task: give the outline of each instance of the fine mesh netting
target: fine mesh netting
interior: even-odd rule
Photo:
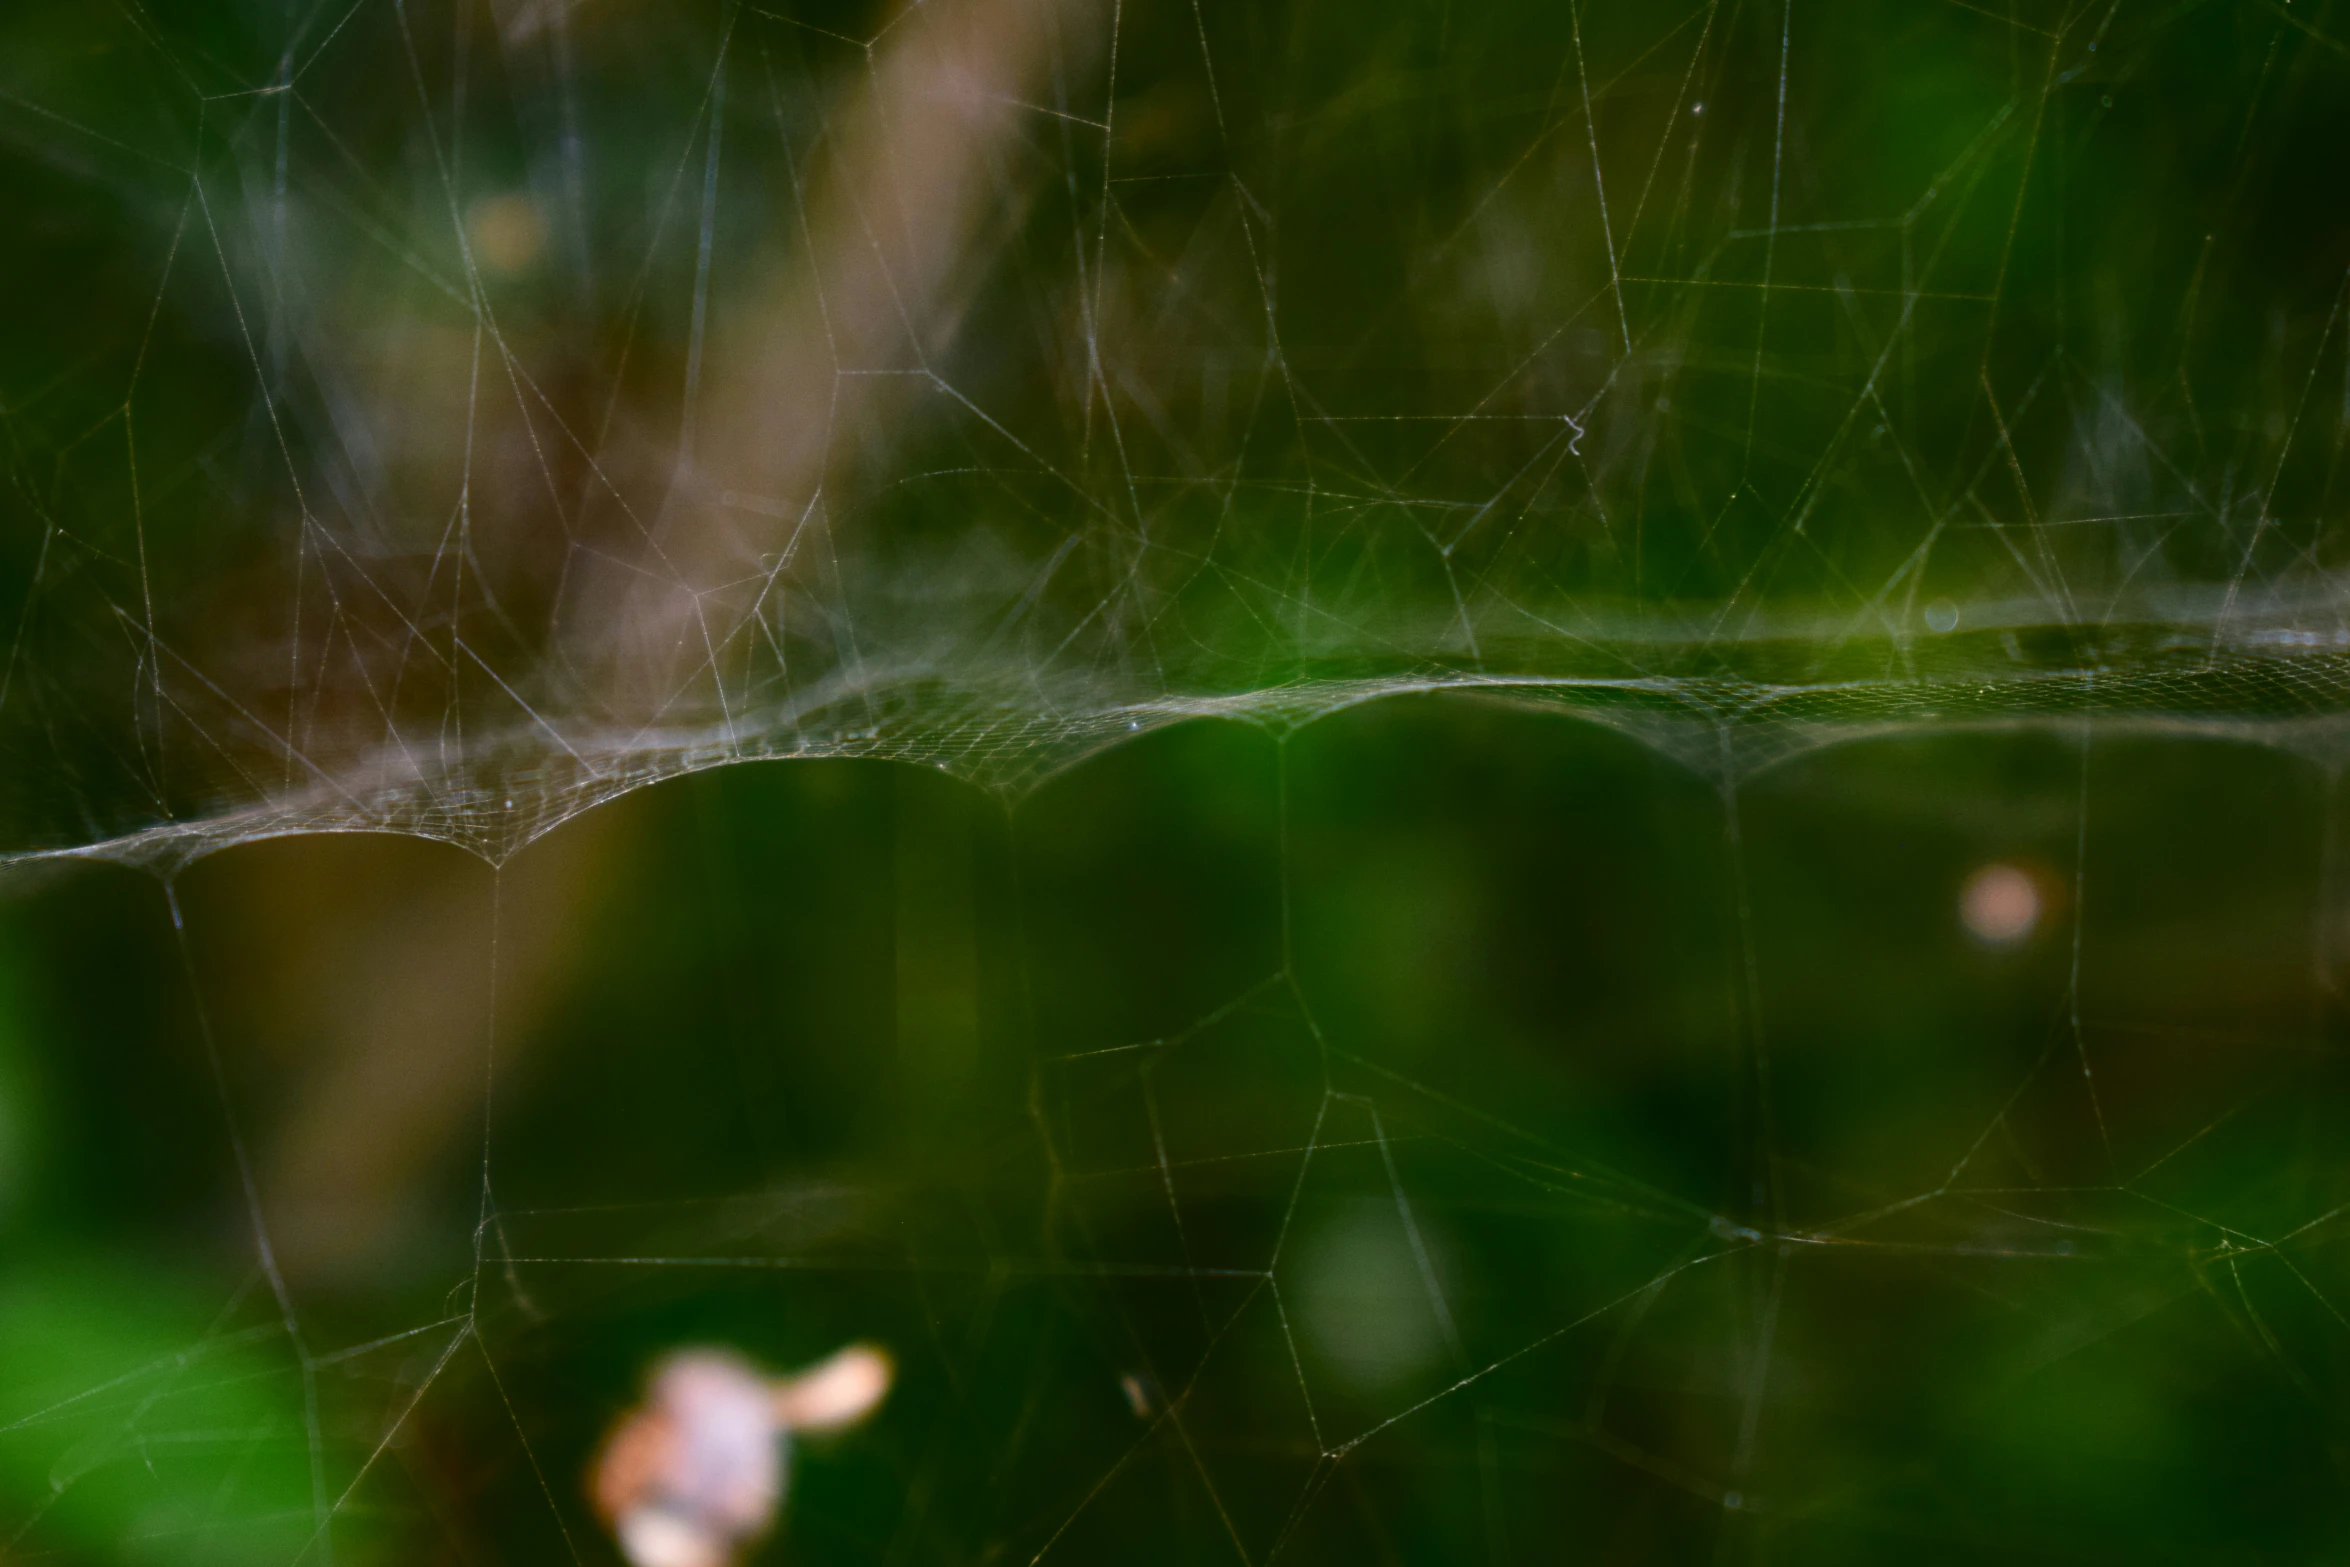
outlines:
[[[2315,744],[2340,703],[2331,507],[2346,399],[2339,215],[2323,196],[2340,132],[2342,54],[2321,23],[2291,11],[1869,7],[1805,20],[1784,7],[1385,9],[1011,5],[904,11],[410,6],[20,15],[10,23],[11,292],[6,845],[169,857],[271,831],[363,827],[422,832],[499,855],[584,804],[673,773],[752,756],[881,754],[1017,787],[1122,733],[1204,710],[1294,720],[1387,690],[1487,684],[1571,706],[1732,773],[1851,729],[2050,714],[2233,724]]]
[[[901,1379],[870,1424],[793,1453],[776,1560],[958,1560],[2321,1560],[2349,1545],[2350,1277],[2342,1277],[2340,769],[2350,752],[2341,472],[2350,423],[2350,19],[2325,0],[1243,5],[1176,0],[654,5],[634,0],[135,0],[1,15],[0,854],[25,885],[0,946],[0,1245],[31,1259],[0,1279],[0,1561],[615,1561],[579,1476],[652,1356],[710,1342],[782,1371],[860,1339],[887,1346]]]

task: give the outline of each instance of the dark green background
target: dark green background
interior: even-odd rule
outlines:
[[[784,1527],[759,1559],[810,1562],[2324,1562],[2350,1553],[2350,1077],[2344,1070],[2342,551],[2350,12],[2315,3],[1223,4],[1129,0],[1115,78],[1074,20],[1048,112],[1002,149],[994,225],[956,257],[953,332],[913,336],[957,393],[874,413],[826,457],[834,528],[772,645],[747,640],[651,715],[581,671],[608,636],[565,586],[619,537],[609,507],[532,491],[522,415],[486,396],[465,549],[445,544],[462,384],[376,384],[351,344],[462,338],[493,310],[557,429],[587,431],[619,502],[669,504],[702,258],[716,333],[741,329],[798,216],[790,192],[894,13],[869,5],[575,7],[564,47],[527,6],[17,5],[0,29],[0,851],[16,857],[0,919],[0,1562],[612,1562],[580,1476],[660,1352],[722,1342],[779,1371],[872,1338],[902,1375],[871,1423],[798,1452]],[[451,202],[519,189],[559,218],[538,272],[465,278]],[[1960,889],[1992,863],[2033,876],[2042,919],[2007,949],[1968,937]],[[328,797],[397,747],[433,760],[363,799]]]
[[[542,1559],[598,1544],[575,1479],[646,1358],[677,1342],[726,1341],[780,1367],[871,1336],[903,1357],[904,1381],[875,1423],[804,1458],[784,1548],[796,1560],[1027,1560],[1049,1540],[1074,1560],[1553,1559],[2318,1560],[2342,1547],[2340,1229],[2317,1221],[2344,1198],[2344,1091],[2317,864],[2331,797],[2314,773],[2261,746],[2110,740],[1989,733],[1849,746],[1805,757],[1739,790],[1735,846],[1717,793],[1643,749],[1581,721],[1451,698],[1357,708],[1288,736],[1204,722],[1115,749],[1008,809],[946,778],[878,763],[773,763],[667,784],[609,809],[622,851],[572,918],[582,963],[547,1015],[509,1038],[489,1149],[502,1228],[478,1277],[469,1258],[480,1171],[460,1149],[402,1244],[295,1300],[313,1355],[477,1307],[478,1336],[432,1375],[451,1326],[319,1369],[325,1483],[337,1497],[394,1412],[426,1392],[334,1525],[339,1559]],[[163,895],[143,874],[87,872],[11,910],[11,1114],[38,1137],[12,1206],[7,1375],[16,1408],[95,1389],[5,1431],[6,1485],[20,1511],[77,1448],[92,1462],[27,1540],[66,1559],[248,1559],[310,1533],[300,1377],[266,1293],[241,1278],[240,1201]],[[378,900],[444,847],[326,836],[231,850],[179,878],[196,974],[255,1137],[302,1068],[266,1072],[228,980],[269,959],[240,889],[293,868]],[[1461,1344],[1367,1388],[1317,1357],[1314,1236],[1393,1211],[1398,1186],[1440,1254]],[[1963,875],[1993,858],[2077,870],[2079,986],[2069,914],[2012,951],[1978,949],[1956,919]],[[939,975],[968,975],[970,1031],[937,1026]],[[365,950],[334,954],[341,985],[370,984]],[[1352,1447],[1346,1443],[1474,1371],[1476,1378]],[[255,1332],[167,1370],[151,1359]],[[125,1542],[166,1519],[197,1534]]]

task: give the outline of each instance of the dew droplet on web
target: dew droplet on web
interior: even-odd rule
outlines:
[[[1949,599],[1938,599],[1926,604],[1924,611],[1924,619],[1929,629],[1938,634],[1945,634],[1957,629],[1961,618],[1958,606]]]
[[[2012,864],[1994,863],[1978,869],[1965,883],[1960,896],[1960,917],[1968,932],[1987,946],[2011,946],[2028,938],[2040,920],[2042,902],[2039,889],[2029,873]]]

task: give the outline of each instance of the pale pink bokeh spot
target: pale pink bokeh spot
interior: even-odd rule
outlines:
[[[1960,895],[1960,919],[1972,936],[1988,946],[2012,946],[2028,938],[2041,920],[2042,900],[2039,888],[2030,873],[2010,863],[1992,863],[1977,870],[1966,881]]]
[[[795,1376],[772,1380],[742,1358],[722,1350],[690,1350],[671,1356],[654,1370],[644,1402],[619,1420],[590,1471],[589,1494],[632,1567],[727,1567],[773,1526],[788,1480],[788,1439],[794,1433],[823,1433],[856,1423],[878,1406],[893,1379],[890,1357],[872,1345],[852,1345]]]

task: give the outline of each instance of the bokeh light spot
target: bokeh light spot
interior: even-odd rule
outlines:
[[[2030,936],[2038,924],[2043,907],[2039,890],[2029,873],[2011,864],[1993,863],[1978,870],[1966,881],[1960,896],[1960,918],[1971,935],[1986,945],[2002,947],[2016,945]]]
[[[544,246],[547,228],[537,205],[527,194],[511,192],[480,199],[473,204],[467,220],[468,239],[475,260],[484,270],[511,277],[529,271],[539,258]]]

